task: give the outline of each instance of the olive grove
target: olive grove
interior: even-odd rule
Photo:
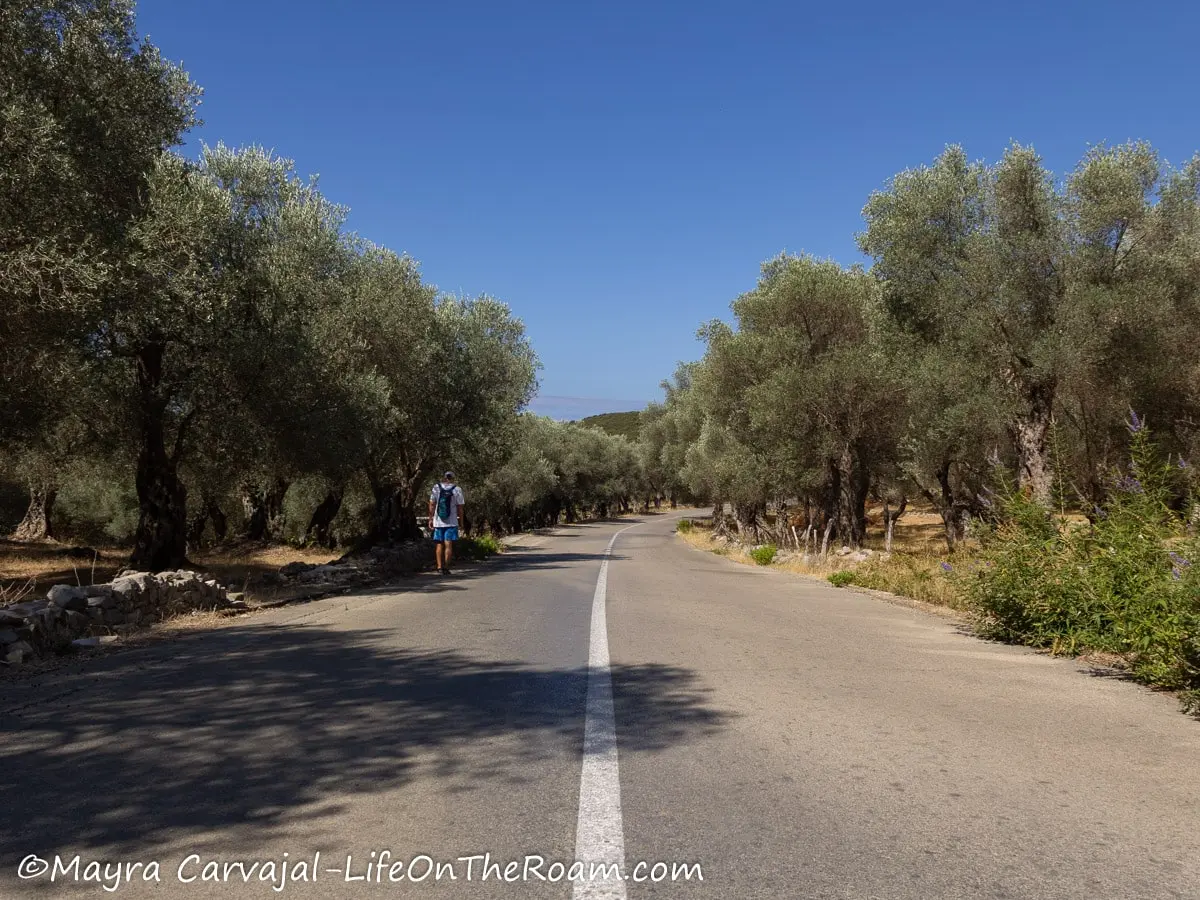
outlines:
[[[193,548],[236,538],[305,541],[329,546],[415,537],[425,490],[444,468],[453,467],[480,487],[470,508],[484,523],[509,528],[625,508],[640,490],[632,443],[521,413],[536,390],[538,361],[520,320],[496,298],[447,296],[423,281],[416,262],[346,231],[346,210],[328,199],[287,160],[259,148],[207,147],[194,159],[176,151],[197,119],[198,86],[136,33],[132,0],[58,0],[0,7],[0,476],[27,491],[28,506],[12,537],[24,540],[53,539],[58,522],[100,519],[106,535],[131,546],[131,565],[153,571],[176,568]]]
[[[734,326],[718,321],[704,327],[707,352],[661,405],[645,411],[642,441],[675,477],[725,510],[745,541],[768,540],[764,511],[769,503],[786,519],[789,503],[809,523],[847,545],[861,545],[869,496],[894,509],[920,496],[941,513],[950,549],[963,539],[970,517],[988,514],[990,492],[1009,476],[1035,503],[1091,510],[1112,490],[1112,470],[1128,462],[1127,424],[1131,409],[1152,423],[1161,450],[1184,466],[1200,449],[1200,156],[1175,169],[1144,143],[1091,149],[1068,177],[1055,178],[1031,149],[1014,144],[995,165],[970,161],[960,148],[950,147],[931,165],[903,172],[867,200],[859,246],[874,260],[869,271],[802,256],[782,256],[764,263],[757,287],[733,301]],[[690,424],[664,438],[663,419]]]

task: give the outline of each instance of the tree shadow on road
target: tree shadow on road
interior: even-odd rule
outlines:
[[[592,553],[548,552],[539,549],[513,548],[501,555],[482,561],[454,561],[452,577],[443,577],[433,571],[429,571],[391,578],[372,586],[347,586],[339,592],[321,592],[308,597],[298,597],[281,605],[302,609],[308,603],[323,601],[335,596],[345,596],[352,605],[356,598],[370,598],[399,593],[413,593],[428,594],[468,590],[471,583],[479,579],[507,571],[561,570],[571,568],[574,563],[595,563],[597,568],[587,573],[593,578],[605,556],[602,552]],[[611,561],[624,561],[630,557],[620,554],[610,554],[607,558]]]
[[[628,556],[616,553],[606,555],[602,552],[589,553],[573,552],[549,552],[541,550],[526,550],[518,548],[487,561],[490,567],[500,570],[524,570],[554,568],[562,568],[573,563],[588,562],[600,563],[606,558],[611,561],[619,561],[628,560]]]
[[[150,654],[111,657],[74,682],[75,693],[4,713],[0,731],[0,864],[7,867],[27,853],[102,851],[133,859],[209,831],[261,846],[301,820],[318,829],[359,797],[435,778],[424,790],[468,791],[498,780],[514,786],[537,777],[539,761],[581,754],[587,669],[534,669],[514,662],[396,648],[394,631],[345,631],[285,624],[269,629],[235,626],[181,640]],[[628,711],[618,725],[621,754],[652,752],[720,730],[731,716],[713,708],[693,671],[669,665],[614,666],[613,677],[619,710]]]
[[[576,552],[550,552],[538,549],[515,548],[481,562],[457,562],[452,566],[453,576],[443,577],[434,572],[428,572],[390,584],[364,590],[355,593],[373,594],[403,591],[430,592],[459,589],[477,579],[504,572],[569,569],[580,563],[594,563],[596,568],[592,570],[586,570],[588,577],[594,578],[606,556],[603,552],[590,553]],[[625,561],[630,558],[622,554],[608,554],[607,559],[611,562]]]

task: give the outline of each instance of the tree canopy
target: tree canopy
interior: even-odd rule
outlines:
[[[960,147],[950,147],[930,165],[902,172],[866,201],[860,245],[874,260],[869,271],[802,256],[780,256],[763,264],[757,288],[733,300],[734,326],[718,321],[704,327],[707,352],[663,405],[653,405],[644,413],[641,441],[651,465],[670,459],[670,472],[721,507],[729,503],[735,524],[748,540],[764,537],[764,508],[799,502],[808,518],[850,545],[862,543],[867,498],[922,496],[941,511],[951,548],[961,539],[971,516],[985,512],[988,492],[1009,470],[1026,494],[1046,506],[1057,497],[1090,509],[1109,489],[1107,475],[1128,450],[1122,435],[1130,408],[1151,418],[1169,451],[1184,460],[1198,450],[1200,346],[1200,158],[1172,169],[1145,143],[1092,148],[1068,177],[1054,178],[1031,148],[1013,144],[996,164],[970,161]],[[691,409],[692,428],[668,436],[663,422]]]

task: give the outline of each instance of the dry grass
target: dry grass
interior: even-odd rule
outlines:
[[[850,584],[899,595],[915,600],[960,611],[968,609],[967,601],[956,584],[942,567],[946,560],[911,553],[894,553],[889,556],[874,557],[850,569]]]
[[[55,584],[85,585],[107,583],[128,564],[129,549],[119,547],[87,548],[87,552],[59,543],[0,540],[0,605],[42,595]],[[329,562],[338,557],[336,553],[319,549],[300,549],[284,546],[253,543],[227,546],[194,554],[191,560],[194,568],[253,595],[255,599],[278,599],[279,590],[264,584],[264,576],[277,572],[282,565],[297,561],[320,564]]]
[[[108,582],[128,561],[128,551],[117,548],[96,548],[91,552],[71,553],[69,545],[47,542],[22,542],[0,539],[0,591],[12,592],[20,586],[32,583],[32,593],[41,594],[56,584],[86,585]]]
[[[877,526],[882,517],[880,508],[868,512],[869,525],[874,521],[876,527],[865,542],[867,549],[878,551],[860,563],[838,555],[833,547],[827,556],[813,555],[808,557],[792,548],[781,548],[771,568],[801,575],[826,579],[835,573],[845,572],[849,584],[898,595],[925,603],[956,610],[965,610],[965,601],[954,582],[943,568],[944,562],[956,567],[958,560],[969,560],[969,548],[952,557],[947,552],[941,517],[936,512],[921,509],[907,512],[895,527],[892,554],[883,554],[884,537]],[[723,556],[741,564],[756,565],[746,549],[734,542],[724,542],[714,538],[706,522],[696,521],[693,530],[679,535],[691,546]]]
[[[300,549],[284,545],[255,544],[230,545],[194,555],[192,560],[198,568],[215,577],[223,583],[247,592],[257,601],[262,602],[267,599],[278,599],[279,589],[263,584],[263,577],[277,572],[280,567],[292,562],[301,562],[311,564],[326,564],[336,559],[341,555],[326,549]]]
[[[232,545],[197,554],[194,558],[196,562],[210,568],[222,566],[253,566],[267,568],[277,568],[291,562],[299,561],[309,563],[323,564],[338,558],[341,554],[322,548],[297,548],[285,545],[272,545],[249,544],[245,545]]]

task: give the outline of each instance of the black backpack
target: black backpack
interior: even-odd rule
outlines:
[[[452,514],[452,507],[455,489],[453,485],[447,490],[440,482],[437,486],[438,493],[436,509],[437,517],[443,521],[448,521]]]

